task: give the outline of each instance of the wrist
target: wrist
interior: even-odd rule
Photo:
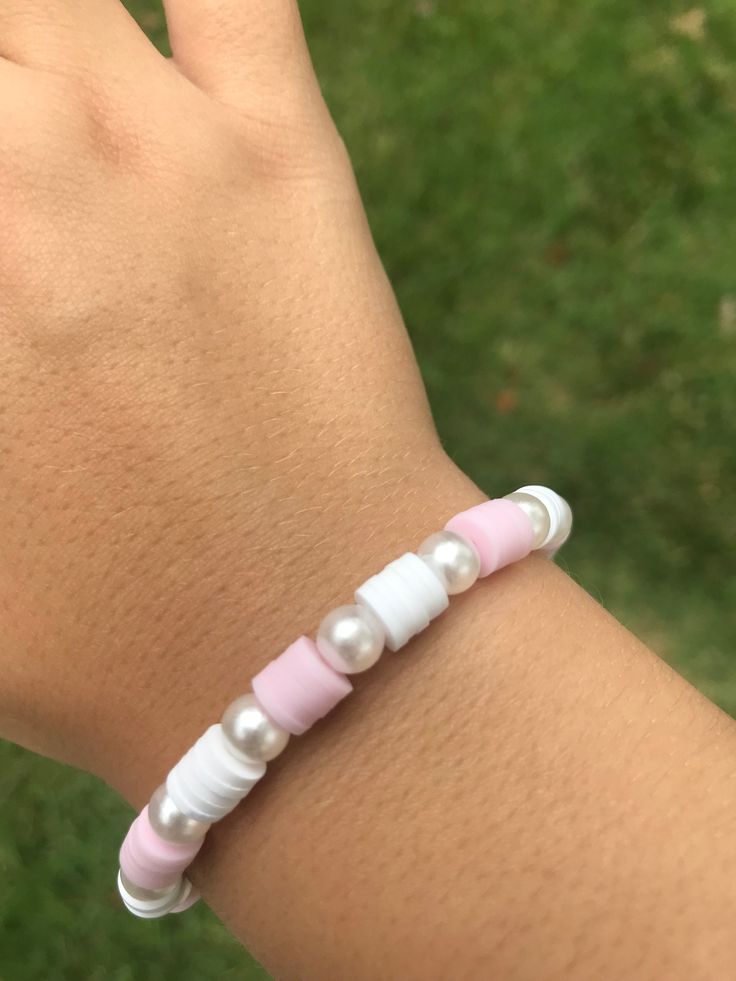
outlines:
[[[315,642],[302,634],[251,680],[252,694],[232,700],[219,723],[212,725],[179,760],[129,830],[121,849],[119,889],[128,909],[141,917],[162,916],[190,904],[190,881],[184,874],[198,853],[209,828],[230,814],[266,773],[266,763],[275,759],[285,749],[290,735],[302,735],[353,690],[349,677],[374,665],[384,649],[397,652],[448,608],[449,598],[466,592],[479,580],[528,556],[533,550],[559,546],[566,540],[571,528],[571,512],[565,501],[548,488],[528,487],[510,495],[511,499],[487,500],[452,516],[441,531],[427,536],[416,551],[403,552],[361,583],[354,593],[356,605],[340,605],[322,620]]]
[[[588,916],[595,943],[579,952],[580,978],[600,973],[599,957],[614,959],[618,976],[661,974],[657,960],[671,941],[671,918],[680,916],[697,931],[722,930],[715,878],[723,889],[730,874],[713,876],[705,889],[703,871],[711,862],[712,835],[734,807],[732,780],[733,725],[647,652],[558,569],[541,557],[530,557],[457,598],[453,612],[357,683],[356,694],[306,737],[296,741],[241,808],[213,828],[191,875],[212,907],[277,976],[373,978],[377,957],[391,976],[445,976],[473,950],[472,974],[541,976],[573,924]],[[611,945],[608,922],[626,933],[627,946]],[[685,944],[679,951],[692,977],[695,964]],[[732,870],[735,850],[728,845],[721,853]],[[567,962],[549,968],[549,975],[564,975]],[[696,772],[691,772],[694,737],[698,746]]]
[[[145,693],[126,725],[117,723],[109,741],[114,757],[94,768],[135,806],[141,806],[181,753],[222,710],[227,703],[246,689],[247,680],[301,633],[313,633],[326,611],[347,601],[358,584],[402,551],[441,526],[453,513],[484,500],[484,495],[462,474],[440,449],[433,447],[423,455],[389,465],[380,472],[335,482],[343,489],[339,499],[326,492],[322,503],[300,521],[300,531],[281,532],[269,541],[268,529],[262,527],[258,541],[251,544],[250,559],[232,568],[226,564],[207,592],[209,599],[197,613],[193,628],[160,656],[145,660]],[[182,617],[192,621],[192,613],[182,608]]]

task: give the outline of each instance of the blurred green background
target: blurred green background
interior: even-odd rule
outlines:
[[[451,454],[489,493],[531,482],[552,483],[574,502],[578,531],[561,560],[582,584],[726,710],[736,714],[736,580],[732,573],[736,526],[736,8],[727,0],[696,7],[648,0],[647,4],[580,0],[352,0],[303,0],[304,19],[325,94],[351,151],[381,254],[393,279],[421,364],[441,434]],[[129,816],[128,808],[93,780],[5,746],[0,749],[0,981],[221,981],[266,977],[205,910],[155,923],[135,922],[120,910],[114,889],[117,847]],[[158,2],[135,2],[129,6],[155,41],[165,48],[165,25]]]

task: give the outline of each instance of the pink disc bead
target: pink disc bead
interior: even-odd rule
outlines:
[[[484,577],[501,568],[525,557],[533,550],[533,529],[530,521],[522,509],[513,502],[505,499],[493,499],[459,513],[446,524],[445,528],[466,538],[473,544],[480,558],[480,576]]]
[[[322,659],[315,644],[307,637],[301,636],[278,657],[269,663],[252,681],[252,688],[263,709],[279,725],[290,733],[297,735],[302,734],[327,713],[352,691],[352,685],[345,675],[335,670]]]
[[[147,805],[131,825],[120,851],[120,868],[130,882],[144,889],[163,889],[175,883],[184,871],[189,866],[201,847],[203,839],[185,844],[175,844],[162,840],[151,826]]]

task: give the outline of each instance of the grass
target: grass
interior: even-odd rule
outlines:
[[[441,434],[451,454],[489,492],[528,482],[551,482],[574,502],[579,530],[563,560],[582,584],[726,710],[736,715],[736,579],[730,574],[736,538],[736,263],[736,15],[729,0],[712,0],[705,11],[656,0],[637,6],[605,0],[522,0],[491,5],[469,0],[303,0],[305,21],[324,90],[353,156],[378,244],[398,293],[425,377]],[[92,779],[3,746],[0,785],[0,981],[202,981],[265,977],[205,910],[158,923],[135,923],[120,912],[112,888],[117,843],[129,812]],[[139,2],[131,6],[157,42],[164,42],[163,20],[158,4]]]

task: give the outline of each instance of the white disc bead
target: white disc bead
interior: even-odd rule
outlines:
[[[191,885],[188,879],[182,877],[173,885],[166,889],[158,890],[141,889],[129,882],[120,870],[118,876],[118,890],[125,906],[134,915],[143,919],[153,919],[165,916],[186,899],[191,889]]]
[[[534,547],[553,554],[564,544],[572,531],[572,512],[566,500],[550,488],[538,485],[528,485],[519,489],[507,497],[522,507],[530,518],[534,527],[536,521],[540,522],[539,531],[535,527],[535,541]],[[529,502],[530,498],[538,502],[546,511],[549,525],[543,539],[537,545],[537,538],[541,538],[541,529],[544,524],[541,518],[533,516],[534,506]]]
[[[238,698],[230,704],[223,715],[221,723],[223,733],[233,752],[250,762],[267,762],[277,757],[285,748],[289,740],[289,733],[274,722],[263,709],[254,694],[250,693]]]
[[[438,578],[449,595],[456,595],[468,589],[477,581],[480,571],[480,558],[474,546],[464,537],[454,532],[445,530],[431,535],[419,546],[417,553],[422,560]]]
[[[167,793],[182,812],[198,821],[213,822],[222,819],[243,799],[266,772],[266,763],[250,762],[242,759],[233,752],[220,724],[212,725],[170,772],[166,782]]]
[[[167,792],[165,785],[161,785],[153,794],[148,806],[148,812],[150,823],[153,829],[162,839],[171,843],[180,844],[188,843],[202,839],[210,828],[211,824],[193,819],[182,812]]]
[[[358,673],[367,670],[375,664],[381,656],[385,643],[385,633],[377,617],[365,606],[357,604],[342,606],[332,611],[323,620],[316,635],[316,645],[323,659],[336,670],[346,674]]]
[[[385,632],[387,647],[394,651],[405,645],[409,639],[427,627],[428,623],[448,607],[448,594],[440,580],[415,553],[406,553],[399,558],[388,564],[381,572],[367,580],[355,593],[356,602],[366,607],[377,617]]]

